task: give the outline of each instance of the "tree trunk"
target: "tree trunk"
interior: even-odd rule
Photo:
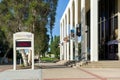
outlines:
[[[21,53],[24,65],[24,66],[28,66],[27,57],[24,49],[21,49],[20,52]]]
[[[38,51],[38,56],[39,64],[41,60],[40,59],[41,56],[39,52]]]
[[[29,50],[28,57],[28,64],[31,65],[32,65],[32,52],[33,51]]]
[[[1,61],[1,64],[4,62],[8,53],[11,48],[8,48]]]

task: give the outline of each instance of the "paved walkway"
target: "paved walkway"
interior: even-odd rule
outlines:
[[[41,75],[42,77],[41,70],[42,69],[34,69],[36,70],[28,69],[23,69],[13,70],[13,65],[0,65],[0,80],[42,80],[41,77],[42,79]]]
[[[0,65],[0,72],[2,72],[6,70],[14,68],[13,67],[13,65]]]
[[[0,73],[0,80],[42,80],[41,77],[41,70],[39,69],[32,70],[30,69],[25,69],[23,70],[7,70],[3,72]]]
[[[120,80],[120,68],[72,68],[68,67],[70,68],[63,66],[59,66],[55,64],[45,63],[47,64],[43,63],[45,64],[41,64],[43,68],[42,70],[43,80]]]
[[[8,70],[0,72],[0,80],[120,80],[120,68],[74,68],[68,67],[61,65],[60,65],[53,63],[39,63],[41,64],[36,64],[37,66],[41,66],[39,67],[43,69],[37,69],[33,70],[29,69],[17,70],[15,71],[11,69],[12,70]],[[1,65],[0,67],[1,69]]]

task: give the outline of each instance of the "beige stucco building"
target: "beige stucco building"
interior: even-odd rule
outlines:
[[[120,42],[119,44],[120,38],[120,0],[69,0],[69,2],[64,12],[62,18],[61,16],[60,25],[60,60],[87,60],[89,59],[91,61],[106,60],[110,59],[111,60],[119,60],[120,58]],[[81,34],[80,36],[76,35],[77,29],[77,27],[79,27],[81,32]],[[78,44],[79,40],[81,43],[81,52],[78,52]],[[80,41],[78,38],[79,36],[81,39]],[[90,58],[88,56],[89,54]]]

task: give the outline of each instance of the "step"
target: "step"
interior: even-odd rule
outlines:
[[[120,68],[120,61],[100,61],[96,62],[91,62],[87,64],[83,64],[81,67],[88,68]]]

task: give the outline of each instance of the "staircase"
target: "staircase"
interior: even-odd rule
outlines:
[[[71,67],[75,66],[76,62],[77,61],[68,61],[62,60],[56,63],[60,65],[64,65],[70,67]]]
[[[100,61],[96,62],[93,62],[85,63],[79,67],[88,68],[120,68],[120,61]]]
[[[55,63],[62,65],[63,65],[69,61],[66,60],[62,60]]]

